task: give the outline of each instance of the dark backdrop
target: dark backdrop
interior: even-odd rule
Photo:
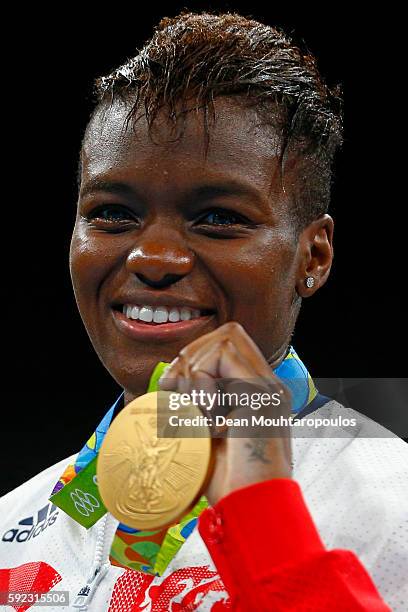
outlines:
[[[402,326],[401,267],[397,238],[399,199],[394,192],[395,178],[392,137],[398,137],[400,126],[392,68],[396,50],[393,33],[387,26],[396,16],[373,13],[357,17],[352,11],[334,8],[329,10],[266,8],[262,2],[167,2],[165,8],[153,3],[129,10],[123,2],[103,10],[100,5],[87,16],[80,5],[59,6],[58,13],[42,9],[24,9],[9,19],[11,42],[3,58],[9,92],[2,97],[5,103],[3,135],[8,134],[2,189],[11,188],[3,197],[3,225],[4,263],[11,276],[6,285],[3,353],[2,452],[1,490],[8,491],[51,464],[78,450],[119,391],[97,360],[80,321],[71,291],[68,269],[68,249],[76,202],[76,169],[79,144],[91,106],[91,81],[136,53],[161,16],[176,14],[181,8],[231,9],[283,28],[298,40],[305,40],[330,84],[342,82],[345,95],[346,141],[337,165],[331,213],[335,220],[335,262],[328,284],[311,299],[304,302],[293,343],[314,376],[397,377],[406,375],[399,334]]]

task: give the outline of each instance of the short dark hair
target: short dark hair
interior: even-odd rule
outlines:
[[[191,99],[195,99],[196,108],[203,108],[207,147],[209,138],[208,123],[213,115],[213,100],[219,96],[236,97],[237,102],[256,108],[262,118],[262,123],[278,128],[281,139],[281,168],[284,173],[284,161],[292,151],[297,155],[296,192],[293,196],[293,216],[296,229],[300,229],[328,210],[331,192],[333,157],[342,141],[342,100],[339,86],[329,89],[320,75],[313,54],[297,46],[280,30],[234,13],[193,13],[185,11],[176,16],[163,18],[156,27],[152,37],[135,56],[106,76],[98,78],[95,82],[97,104],[94,113],[104,102],[113,103],[118,99],[130,101],[132,105],[126,119],[135,123],[142,115],[146,116],[150,134],[159,111],[164,109],[175,126],[184,123]]]

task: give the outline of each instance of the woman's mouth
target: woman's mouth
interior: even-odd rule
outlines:
[[[152,306],[148,304],[124,304],[113,307],[112,311],[115,322],[119,329],[127,335],[135,339],[160,340],[170,339],[187,335],[200,327],[205,326],[215,313],[213,310],[193,308],[185,306]]]
[[[143,305],[137,306],[124,304],[122,313],[130,320],[137,320],[155,325],[160,325],[168,322],[173,323],[177,323],[180,321],[186,321],[197,318],[204,315],[204,311],[202,312],[198,309],[194,309],[187,307],[171,307],[163,306],[153,307],[149,305]]]

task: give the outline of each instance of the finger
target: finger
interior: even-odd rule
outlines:
[[[187,378],[189,377],[189,359],[184,355],[180,352],[178,356],[167,366],[163,373],[158,382],[159,386],[162,390],[176,390],[176,381],[179,381],[182,377]],[[182,383],[183,388],[186,386]]]
[[[218,392],[219,390],[215,379],[201,371],[198,371],[192,374],[192,389],[201,392],[201,396],[204,395],[203,401],[199,401],[199,408],[205,417],[209,417],[210,421],[208,425],[210,429],[212,437],[216,437],[218,433],[215,424],[215,414],[218,412],[216,403],[218,398]]]
[[[223,345],[219,360],[218,369],[220,378],[230,378],[247,380],[259,377],[257,369],[253,367],[252,361],[247,358],[231,340],[226,340]],[[270,368],[267,373],[271,373]]]
[[[233,378],[240,382],[243,380],[252,379],[256,374],[248,363],[240,355],[232,343],[228,339],[219,344],[210,351],[201,355],[201,358],[197,359],[191,369],[192,373],[204,375],[211,377],[214,381],[213,390],[218,391],[220,385],[223,390],[225,386],[224,378]],[[231,409],[230,404],[226,405],[222,401],[220,406],[217,398],[217,404],[213,406],[213,415],[227,414]],[[216,377],[219,379],[215,385]],[[220,394],[224,397],[223,393]]]
[[[219,362],[225,342],[222,338],[220,341],[205,345],[196,353],[192,354],[190,358],[190,371],[193,373],[202,372],[214,378],[219,377]],[[184,359],[188,359],[186,355]]]
[[[201,395],[204,396],[202,404],[200,405],[204,411],[208,411],[211,407],[213,403],[212,398],[215,398],[218,391],[218,386],[216,380],[210,375],[200,370],[197,370],[191,373],[191,389],[200,392],[202,392]]]
[[[190,368],[190,377],[194,373],[202,373],[215,378],[217,377],[221,379],[221,384],[223,378],[232,378],[233,381],[227,381],[227,387],[232,386],[246,388],[250,385],[252,389],[256,388],[268,393],[275,392],[280,392],[282,399],[286,399],[286,389],[278,377],[270,371],[268,377],[260,377],[246,358],[242,356],[230,340],[222,340],[210,348],[210,350],[206,350],[207,346],[202,347],[198,353],[192,357],[193,364]]]
[[[175,391],[177,387],[177,378],[179,373],[180,367],[178,363],[180,358],[177,356],[164,370],[161,376],[158,381],[158,385],[159,389],[169,391]]]
[[[179,374],[177,377],[177,388],[174,390],[181,394],[190,394],[191,388],[191,378],[189,377],[184,376],[183,374]]]
[[[251,365],[260,376],[268,376],[272,370],[266,360],[262,353],[256,344],[239,323],[231,321],[216,329],[197,339],[185,347],[180,351],[180,355],[188,359],[190,359],[200,351],[200,354],[207,351],[206,345],[216,342],[231,340],[243,357],[245,357]]]
[[[181,393],[187,393],[189,388],[193,373],[193,369],[195,362],[193,355],[190,359],[186,356],[181,355],[177,357],[163,374],[159,381],[159,385],[162,390],[170,390],[177,391]],[[208,348],[207,353],[215,363],[219,363],[217,357],[214,357],[220,349],[220,342],[212,344]],[[214,370],[213,374],[208,373],[206,374],[216,376],[216,371]]]

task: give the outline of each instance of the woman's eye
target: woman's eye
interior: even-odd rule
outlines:
[[[238,215],[226,210],[217,210],[208,212],[205,216],[200,218],[200,222],[205,224],[212,225],[225,226],[232,225],[241,224],[245,221]]]
[[[127,223],[130,221],[135,221],[134,217],[131,212],[122,207],[116,206],[111,206],[107,205],[107,206],[100,207],[92,212],[87,218],[97,223],[103,223],[112,225],[117,224]]]

